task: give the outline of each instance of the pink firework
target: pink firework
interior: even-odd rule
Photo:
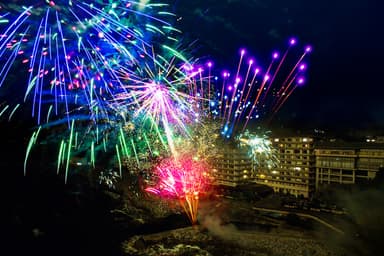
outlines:
[[[181,155],[176,159],[172,157],[164,160],[156,167],[156,174],[158,178],[158,183],[153,187],[146,188],[147,192],[153,193],[162,197],[178,199],[181,205],[192,223],[194,225],[197,221],[197,216],[199,195],[206,190],[208,185],[210,182],[210,178],[207,171],[208,171],[207,165],[200,159],[196,159],[190,155]]]

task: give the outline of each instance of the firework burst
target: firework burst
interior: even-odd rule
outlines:
[[[172,157],[164,160],[157,166],[155,168],[155,172],[158,179],[156,186],[146,188],[147,192],[153,193],[161,197],[178,199],[181,205],[188,216],[192,224],[196,224],[197,220],[199,196],[206,190],[210,180],[209,181],[208,169],[204,162],[189,155],[183,155],[176,159]]]
[[[170,36],[178,31],[165,21],[167,16],[174,16],[163,8],[166,4],[145,3],[125,0],[119,1],[80,1],[76,0],[38,1],[25,1],[20,0],[0,5],[0,57],[1,61],[0,78],[0,86],[5,82],[10,72],[22,68],[25,72],[24,102],[28,99],[32,101],[32,114],[39,124],[42,120],[43,112],[49,116],[52,112],[59,116],[64,112],[68,116],[80,105],[88,104],[91,112],[97,102],[107,97],[113,97],[114,92],[119,90],[119,85],[111,82],[117,80],[114,70],[117,64],[123,63],[127,66],[135,65],[146,53],[145,48],[149,48],[159,40],[170,39],[177,40]],[[43,104],[48,104],[50,108],[44,109]],[[19,83],[24,83],[20,76]],[[71,104],[75,105],[72,110]]]
[[[160,154],[167,146],[167,140],[173,139],[172,122],[181,124],[182,112],[165,113],[161,108],[165,109],[170,101],[181,97],[176,90],[161,90],[144,95],[140,86],[130,88],[124,87],[120,75],[121,66],[130,74],[136,73],[136,79],[151,80],[143,75],[143,69],[148,69],[148,61],[154,61],[148,49],[161,48],[181,57],[179,53],[170,46],[177,43],[177,38],[172,37],[180,32],[165,20],[175,15],[167,11],[167,4],[124,0],[116,2],[110,1],[17,1],[0,5],[0,62],[2,66],[0,70],[0,87],[12,76],[13,70],[21,68],[26,70],[25,80],[20,78],[18,88],[25,82],[24,101],[30,100],[32,104],[32,116],[37,119],[38,129],[33,134],[26,153],[25,164],[32,148],[36,144],[40,130],[61,131],[59,135],[42,138],[59,144],[57,171],[64,167],[66,181],[72,156],[84,155],[94,168],[99,151],[107,154],[114,151],[121,170],[126,159],[134,159],[138,167],[144,150],[152,155]],[[142,103],[141,107],[125,102],[123,107],[117,107],[112,103],[121,102],[121,95],[126,92],[136,99],[136,103]],[[9,120],[21,105],[17,103],[14,108],[5,101],[0,111],[0,115],[9,113]],[[126,127],[135,126],[133,133]],[[140,83],[136,81],[136,85],[143,85],[147,82]],[[21,90],[17,88],[18,99]],[[151,101],[155,104],[148,106]]]
[[[114,99],[111,103],[111,108],[115,109],[119,112],[133,110],[133,120],[141,116],[143,120],[152,122],[152,128],[158,131],[161,129],[164,133],[169,147],[172,154],[177,155],[174,138],[181,135],[189,136],[188,125],[194,122],[194,117],[198,116],[198,106],[199,97],[195,95],[193,89],[196,84],[195,76],[185,72],[182,67],[186,65],[186,59],[179,54],[177,56],[173,55],[169,61],[160,55],[153,55],[153,58],[146,62],[134,72],[128,69],[120,68],[120,78],[124,81],[124,92],[115,95]],[[178,60],[182,60],[180,64],[177,64]]]
[[[305,81],[304,75],[307,65],[303,62],[305,58],[312,50],[310,46],[306,46],[301,54],[295,58],[290,56],[293,47],[297,44],[296,39],[290,39],[288,47],[281,57],[278,52],[273,52],[271,62],[265,70],[256,65],[256,61],[251,57],[247,57],[246,50],[242,49],[237,67],[235,72],[223,71],[221,76],[211,76],[208,84],[208,88],[214,87],[215,92],[210,99],[209,109],[212,115],[222,120],[222,135],[226,138],[231,138],[232,134],[236,131],[240,133],[245,131],[251,119],[262,119],[270,121],[297,87],[303,85]],[[294,65],[287,64],[288,59],[294,58]]]
[[[251,156],[256,167],[265,167],[270,170],[278,166],[279,161],[277,155],[277,151],[272,145],[272,143],[268,135],[268,133],[264,133],[260,134],[251,133],[247,130],[236,138],[239,142],[240,147],[247,147],[249,150],[249,155]]]

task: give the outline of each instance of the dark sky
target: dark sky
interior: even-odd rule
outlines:
[[[325,0],[319,1],[297,0],[183,0],[173,1],[174,11],[182,18],[179,24],[186,38],[198,40],[198,52],[221,59],[231,67],[237,64],[239,47],[245,47],[251,50],[255,57],[268,63],[271,52],[276,49],[284,50],[288,39],[292,36],[296,36],[302,45],[309,43],[313,45],[314,51],[310,57],[308,77],[306,86],[295,91],[279,114],[277,120],[294,126],[332,128],[375,128],[384,126],[383,76],[384,36],[382,12],[378,1],[368,0]]]

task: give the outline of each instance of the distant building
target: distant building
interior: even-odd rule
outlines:
[[[384,143],[384,136],[366,136],[366,142],[371,143]]]
[[[384,146],[377,144],[369,144],[337,143],[339,144],[330,143],[328,144],[319,144],[315,150],[316,162],[316,188],[318,189],[321,185],[328,184],[355,184],[364,183],[375,178],[380,168],[384,168]]]
[[[384,147],[372,149],[363,148],[359,149],[357,163],[357,169],[361,171],[367,171],[367,173],[362,173],[360,174],[365,176],[365,174],[368,179],[372,179],[376,176],[377,170],[378,172],[380,168],[384,168]]]
[[[338,149],[326,148],[324,149],[315,149],[316,163],[316,189],[318,189],[320,184],[354,184],[356,177],[356,164],[357,154],[356,150],[352,149]]]
[[[271,138],[273,145],[277,151],[277,157],[279,161],[276,168],[271,170],[267,168],[260,167],[256,172],[256,182],[260,184],[264,184],[273,188],[275,192],[288,193],[297,196],[309,197],[315,191],[315,168],[314,145],[314,139],[307,137],[285,137],[281,138]]]

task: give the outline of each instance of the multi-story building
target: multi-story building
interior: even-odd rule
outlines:
[[[317,190],[320,184],[354,184],[355,182],[356,165],[357,153],[355,149],[341,148],[340,149],[334,148],[333,149],[328,147],[329,148],[319,148],[315,149],[316,163],[316,188]]]
[[[384,147],[378,144],[339,144],[332,143],[328,144],[319,144],[315,150],[316,162],[316,188],[318,188],[322,185],[327,184],[353,184],[364,183],[375,178],[376,174],[379,170],[379,169],[384,167]]]
[[[253,163],[248,151],[244,149],[231,145],[226,145],[220,149],[214,164],[213,175],[215,181],[215,185],[220,185],[234,187],[246,183],[250,181],[254,178],[253,167]]]
[[[275,192],[288,193],[297,196],[309,197],[314,192],[315,186],[315,176],[314,139],[307,137],[285,137],[281,138],[272,138],[272,144],[276,151],[278,162],[275,167],[271,169],[264,167],[258,167],[256,174],[256,182],[270,186],[274,189]]]
[[[350,143],[330,142],[325,143],[316,141],[314,137],[275,137],[271,138],[272,146],[275,152],[277,161],[275,165],[271,168],[270,164],[262,161],[264,159],[258,159],[257,164],[249,154],[249,149],[235,146],[227,146],[222,147],[216,159],[213,171],[213,175],[216,185],[220,185],[234,187],[247,183],[254,183],[266,185],[272,188],[275,192],[282,193],[287,193],[297,196],[310,197],[312,193],[323,185],[330,184],[353,184],[364,183],[373,179],[380,168],[384,168],[384,144],[373,143],[357,144]]]
[[[358,157],[357,162],[356,160],[357,166],[357,174],[356,172],[357,181],[364,180],[370,180],[376,177],[376,173],[382,168],[384,168],[384,147],[377,144],[376,143],[375,148],[370,149],[366,148],[362,148],[359,150]]]

